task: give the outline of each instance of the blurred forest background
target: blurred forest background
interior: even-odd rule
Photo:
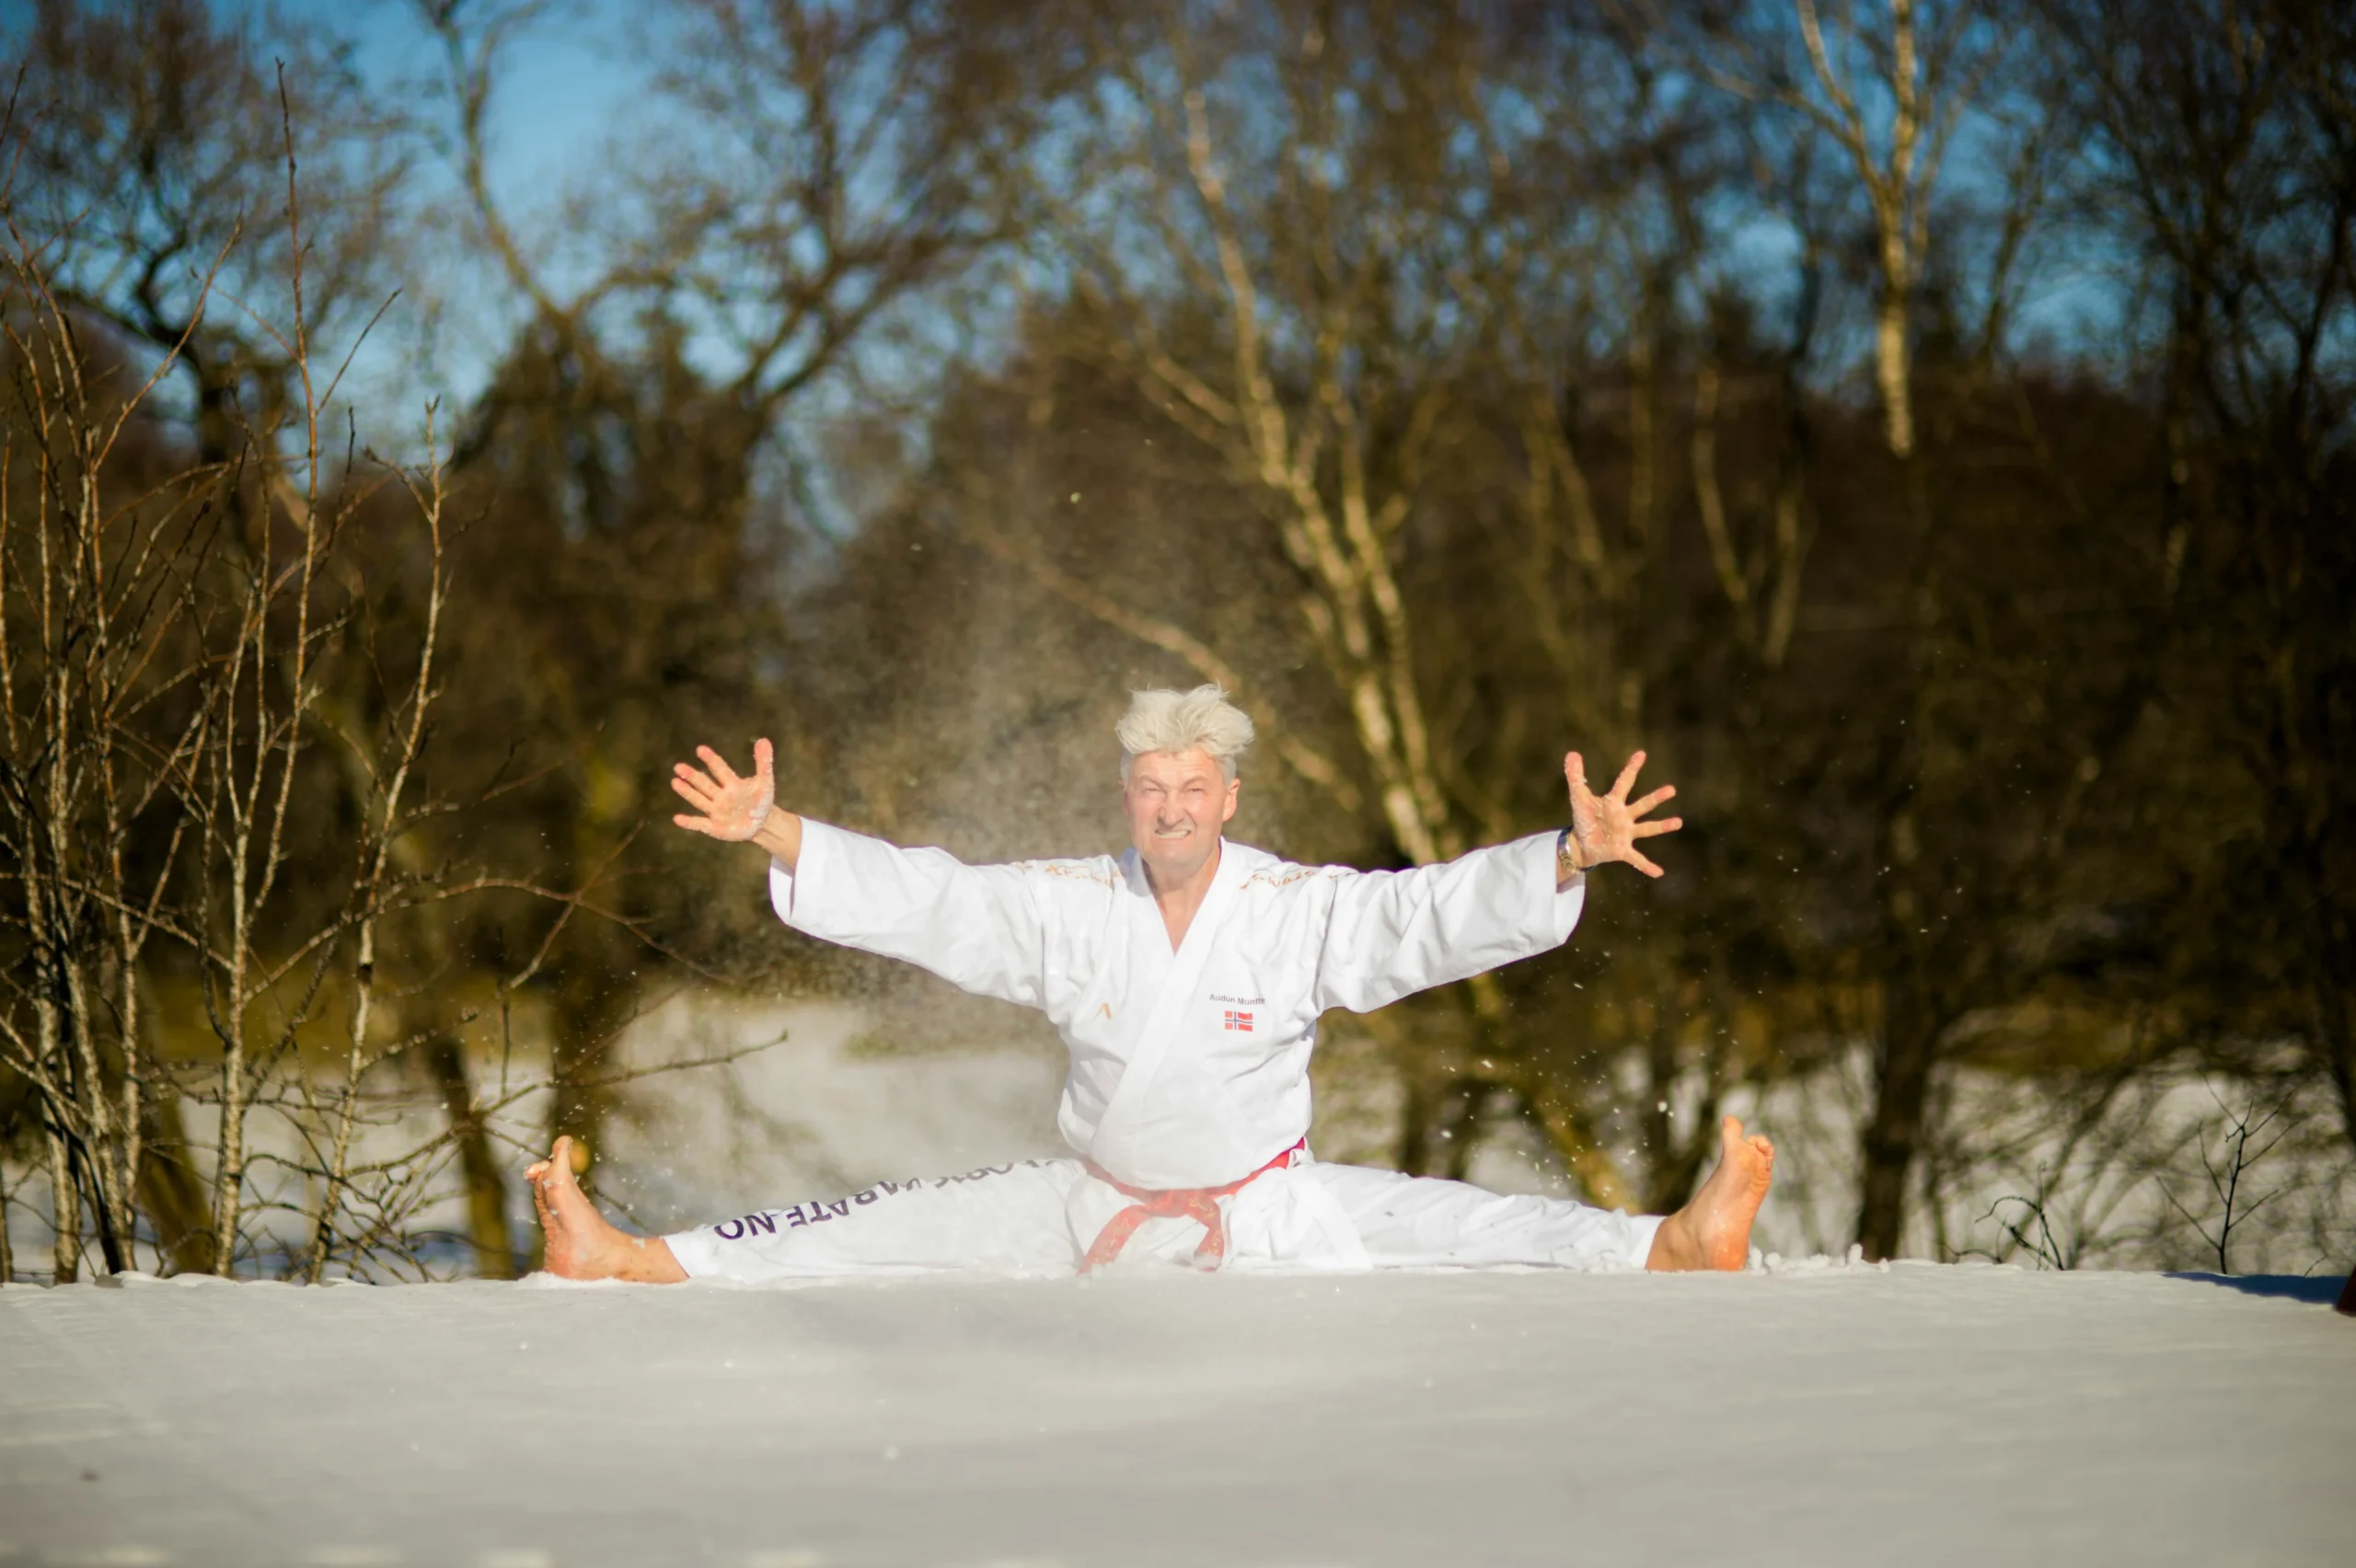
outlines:
[[[673,759],[773,734],[787,802],[827,820],[978,859],[1116,847],[1110,724],[1133,685],[1225,682],[1262,723],[1236,835],[1297,859],[1408,866],[1560,823],[1564,749],[1604,771],[1641,744],[1686,817],[1658,884],[1606,875],[1565,952],[1328,1029],[1320,1091],[1368,1118],[1324,1151],[1449,1175],[1501,1137],[1601,1204],[1674,1206],[1698,1178],[1721,1107],[1764,1116],[1836,1249],[2069,1265],[2346,1269],[2356,1229],[2356,7],[2273,0],[651,0],[592,42],[640,68],[572,186],[522,209],[495,176],[503,91],[535,54],[599,15],[504,0],[312,10],[38,0],[7,22],[0,262],[0,1185],[2,1282],[141,1269],[288,1275],[511,1274],[532,1262],[519,1168],[552,1126],[600,1143],[646,1074],[693,1085],[760,1043],[681,1032],[653,1055],[621,1047],[633,1025],[678,997],[916,998],[939,1040],[1011,1025],[776,928],[749,865],[667,827]],[[482,373],[454,378],[412,349],[446,315]],[[371,56],[387,28],[414,42],[397,72]]]

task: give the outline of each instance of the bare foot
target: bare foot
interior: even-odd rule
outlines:
[[[1740,1120],[1730,1115],[1722,1118],[1722,1162],[1685,1207],[1665,1219],[1657,1233],[1646,1266],[1654,1272],[1739,1271],[1747,1265],[1751,1226],[1773,1181],[1773,1144],[1762,1135],[1745,1136]]]
[[[607,1222],[583,1192],[574,1177],[572,1139],[559,1136],[548,1159],[531,1165],[526,1172],[545,1239],[545,1268],[560,1277],[581,1280],[618,1279],[643,1283],[677,1283],[688,1277],[663,1239],[630,1237]]]

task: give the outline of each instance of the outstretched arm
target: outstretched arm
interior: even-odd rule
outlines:
[[[810,936],[919,964],[969,991],[1029,1006],[1045,1006],[1045,930],[1030,879],[1020,866],[968,867],[937,847],[907,849],[776,808],[771,744],[765,739],[755,742],[753,775],[741,777],[710,746],[696,748],[704,767],[676,766],[671,786],[696,811],[674,815],[675,825],[722,841],[753,843],[771,857],[770,898],[781,920]]]
[[[1557,946],[1567,939],[1584,903],[1583,872],[1609,861],[1623,860],[1655,877],[1662,871],[1635,847],[1638,840],[1679,829],[1680,819],[1639,820],[1675,792],[1666,786],[1631,805],[1626,797],[1645,759],[1635,753],[1609,793],[1599,797],[1587,789],[1581,758],[1574,752],[1564,759],[1574,819],[1569,829],[1470,852],[1454,860],[1397,872],[1348,873],[1336,878],[1316,988],[1321,1007],[1339,1006],[1364,1012],[1427,987],[1461,979]]]
[[[710,746],[699,745],[696,751],[710,771],[684,762],[676,765],[671,787],[696,811],[674,815],[675,825],[721,840],[754,843],[791,870],[797,866],[802,844],[802,822],[798,814],[775,808],[772,744],[766,737],[754,742],[755,774],[748,778],[738,776],[722,756]]]

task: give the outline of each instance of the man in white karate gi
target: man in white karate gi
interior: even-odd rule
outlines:
[[[768,1210],[660,1239],[630,1238],[606,1222],[576,1183],[567,1138],[530,1170],[550,1272],[571,1277],[664,1282],[973,1269],[1068,1275],[1127,1259],[1304,1269],[1519,1264],[1591,1269],[1739,1270],[1772,1172],[1773,1145],[1725,1118],[1721,1164],[1685,1209],[1660,1218],[1312,1159],[1309,1063],[1320,1014],[1335,1006],[1361,1011],[1559,946],[1574,929],[1592,870],[1615,859],[1660,876],[1637,845],[1682,823],[1644,820],[1674,789],[1627,801],[1644,755],[1633,755],[1608,793],[1591,792],[1578,754],[1565,756],[1571,825],[1428,867],[1381,872],[1296,865],[1221,836],[1239,802],[1238,764],[1253,727],[1217,686],[1139,692],[1119,724],[1121,793],[1134,847],[1126,855],[969,868],[939,848],[906,849],[776,808],[769,743],[756,742],[754,774],[741,778],[709,746],[675,770],[682,828],[767,851],[772,903],[782,921],[814,937],[913,962],[971,991],[1043,1009],[1070,1051],[1058,1126],[1076,1156],[876,1186],[839,1199]]]

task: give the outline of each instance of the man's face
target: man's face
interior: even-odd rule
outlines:
[[[1134,847],[1160,886],[1184,881],[1200,870],[1218,847],[1221,825],[1234,816],[1241,782],[1226,780],[1218,763],[1199,748],[1178,752],[1149,752],[1133,758],[1122,791]]]

